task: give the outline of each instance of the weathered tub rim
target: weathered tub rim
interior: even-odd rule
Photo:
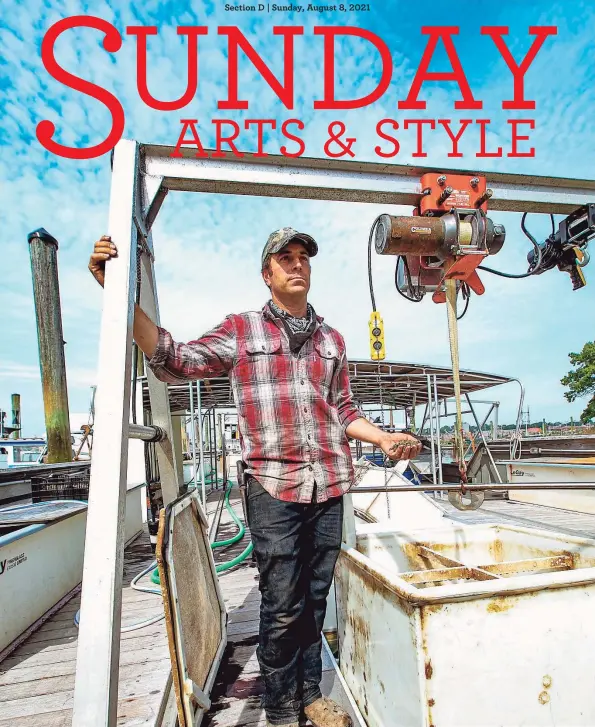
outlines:
[[[507,596],[515,596],[538,591],[595,584],[595,567],[548,573],[516,576],[486,581],[474,581],[463,584],[416,589],[393,572],[375,563],[370,557],[343,543],[339,559],[339,566],[343,559],[347,561],[347,565],[358,568],[399,599],[412,606],[424,606],[451,602]],[[412,541],[439,537],[440,533],[452,531],[452,528],[437,528],[407,531],[398,531],[376,525],[357,535],[395,535],[413,540]],[[489,529],[519,533],[535,537],[562,539],[554,532],[546,530],[494,523],[464,526],[460,529],[482,531]],[[587,545],[595,548],[595,539],[565,536],[562,542],[569,545]]]

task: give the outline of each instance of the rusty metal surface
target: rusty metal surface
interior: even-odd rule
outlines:
[[[72,461],[72,453],[64,347],[60,301],[57,259],[58,242],[42,228],[28,235],[38,336],[40,366],[48,449],[47,462],[51,464]]]
[[[495,527],[436,529],[407,535],[381,530],[381,525],[358,526],[358,550],[343,548],[336,571],[339,639],[342,671],[370,727],[405,725],[409,727],[498,727],[522,723],[538,727],[554,724],[588,727],[595,723],[590,662],[595,643],[595,631],[584,628],[595,593],[595,540],[572,538],[521,528]],[[573,584],[567,579],[583,569],[583,575]],[[447,598],[434,597],[441,591]]]
[[[413,217],[382,215],[376,228],[375,245],[376,253],[384,255],[407,255],[434,256],[444,259],[450,252],[450,248],[446,246],[445,241],[444,221],[437,217]]]

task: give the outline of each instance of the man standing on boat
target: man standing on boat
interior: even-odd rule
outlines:
[[[227,316],[223,322],[196,340],[177,344],[166,330],[155,325],[137,305],[135,312],[133,335],[156,378],[171,383],[229,375],[237,411],[243,459],[247,466],[249,522],[260,579],[261,603],[259,643],[257,653],[264,684],[264,706],[269,726],[297,727],[304,714],[315,727],[350,727],[351,719],[343,709],[321,694],[321,634],[328,595],[341,543],[343,504],[342,496],[353,486],[354,474],[348,437],[376,445],[392,459],[409,459],[418,455],[422,444],[411,435],[387,433],[370,423],[352,400],[344,338],[318,316],[307,301],[311,272],[310,259],[318,253],[318,245],[312,237],[286,226],[270,235],[261,255],[261,274],[272,296],[261,311]],[[96,244],[88,267],[102,286],[106,261],[118,253],[109,236],[104,236]]]

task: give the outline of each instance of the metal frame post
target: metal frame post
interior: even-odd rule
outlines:
[[[196,381],[197,397],[198,422],[199,432],[199,446],[200,452],[201,474],[202,496],[203,508],[206,514],[206,482],[204,464],[203,430],[202,423],[202,415],[201,398],[200,381]]]
[[[428,416],[428,403],[426,403],[423,416],[421,425],[418,431],[422,433]]]
[[[89,496],[73,712],[73,727],[112,727],[117,722],[117,711],[124,539],[130,421],[132,354],[132,334],[137,273],[141,274],[140,305],[152,321],[159,325],[159,316],[152,255],[152,239],[143,214],[160,196],[160,180],[150,180],[140,174],[138,144],[132,141],[121,141],[114,150],[108,231],[118,247],[119,254],[106,271],[104,305],[101,326],[94,444]],[[173,433],[167,384],[157,380],[151,371],[146,371],[152,414],[152,427],[136,426],[135,435],[159,431],[160,435],[155,444],[160,473],[163,500],[166,505],[177,497],[180,489],[177,454],[173,446]],[[137,269],[139,239],[144,251]]]
[[[193,479],[195,492],[197,489],[197,473],[196,450],[195,412],[194,403],[193,383],[191,380],[189,383],[190,404],[191,422],[191,444],[193,464]],[[203,510],[204,508],[204,501],[203,503]]]
[[[117,713],[125,507],[131,386],[133,299],[136,282],[136,248],[137,232],[133,222],[138,184],[137,164],[139,148],[135,142],[127,141],[118,144],[114,152],[108,231],[118,246],[119,256],[111,261],[105,277],[104,307],[101,324],[94,442],[90,481],[81,603],[81,615],[78,639],[73,715],[73,727],[101,727],[115,725]]]
[[[437,379],[436,375],[433,375],[434,404],[436,416],[437,444],[438,466],[438,478],[439,484],[443,484],[442,460],[441,445],[440,417],[437,384]]]
[[[163,178],[165,189],[269,197],[417,206],[421,193],[421,176],[429,171],[486,176],[488,187],[494,192],[490,200],[490,211],[537,212],[559,214],[568,214],[595,197],[595,181],[482,171],[476,168],[471,170],[451,170],[441,167],[426,167],[316,158],[293,158],[270,154],[265,158],[246,153],[241,160],[229,152],[222,157],[195,158],[192,149],[184,149],[174,157],[175,147],[162,145],[144,144],[143,148],[143,171],[149,175]]]
[[[211,476],[214,472],[214,489],[218,489],[217,464],[217,439],[215,406],[213,406],[210,411],[210,442],[211,464]]]
[[[434,421],[432,411],[432,402],[431,379],[430,375],[426,373],[428,401],[427,410],[429,415],[430,427],[431,456],[432,468],[432,481],[435,486],[437,483],[436,462],[435,453],[434,430]]]
[[[168,386],[165,382],[159,381],[147,366],[146,374],[152,417],[152,424],[159,426],[166,432],[166,438],[156,444],[155,448],[159,469],[161,489],[164,507],[178,497],[183,483],[179,481],[178,455],[173,448],[172,426]],[[145,313],[156,325],[160,324],[159,311],[154,269],[152,235],[142,216],[142,210],[148,211],[157,204],[156,200],[161,200],[161,180],[140,175],[139,194],[137,213],[134,219],[140,238],[144,241],[145,254],[141,257],[141,273],[140,306]]]

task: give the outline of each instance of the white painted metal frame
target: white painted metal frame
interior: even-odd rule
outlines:
[[[257,158],[248,153],[240,160],[230,153],[223,158],[195,159],[191,149],[182,150],[182,158],[171,158],[175,147],[156,145],[143,145],[144,171],[148,174],[163,178],[163,186],[169,190],[194,191],[261,196],[416,206],[421,192],[420,177],[427,172],[435,171],[465,174],[465,170],[450,170],[379,163],[307,158],[291,158],[278,155]],[[595,199],[595,180],[585,180],[487,172],[468,170],[470,176],[484,175],[493,193],[489,203],[490,209],[495,211],[542,212],[567,214],[588,201]]]
[[[138,192],[138,146],[133,142],[121,142],[114,151],[108,232],[117,241],[119,254],[106,276],[100,339],[94,446],[91,471],[81,605],[81,618],[78,640],[73,719],[75,727],[115,725],[117,708],[124,536],[124,516],[128,451],[128,433],[131,387],[133,299],[136,282],[136,228],[133,221],[137,208],[136,199]]]
[[[354,202],[415,205],[421,192],[420,176],[431,169],[384,164],[271,156],[259,158],[253,156],[197,159],[186,149],[180,158],[172,158],[173,146],[138,145],[135,141],[121,140],[114,149],[108,230],[118,247],[119,257],[111,262],[106,277],[100,340],[97,403],[78,649],[73,721],[74,727],[111,727],[116,724],[119,658],[124,519],[131,379],[131,352],[137,245],[142,240],[145,250],[152,251],[150,228],[168,191],[173,190]],[[485,173],[492,194],[490,210],[566,213],[595,198],[595,180],[577,180],[491,173]],[[162,428],[168,436],[157,447],[163,497],[166,504],[176,498],[179,488],[166,385],[147,372],[154,423]],[[141,307],[158,324],[159,318],[152,257],[144,253],[142,263]]]
[[[108,232],[118,247],[118,257],[111,262],[106,277],[100,340],[94,450],[92,462],[81,605],[81,618],[78,639],[73,718],[74,727],[107,727],[116,724],[117,710],[123,559],[131,381],[133,312],[137,275],[137,243],[143,243],[140,305],[151,319],[159,323],[158,305],[155,287],[150,228],[146,221],[163,199],[161,180],[140,175],[139,148],[135,141],[121,141],[114,151]],[[167,437],[156,444],[164,504],[177,498],[180,486],[173,440],[167,385],[157,380],[150,370],[147,375],[154,424],[162,428]]]

